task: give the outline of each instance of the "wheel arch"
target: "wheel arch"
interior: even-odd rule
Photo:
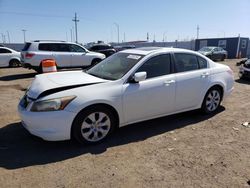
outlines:
[[[223,101],[224,92],[224,88],[223,84],[219,83],[216,83],[212,85],[207,89],[206,93],[206,95],[208,91],[213,88],[217,88],[221,91],[222,99]],[[204,95],[204,97],[205,97],[205,96]]]
[[[73,130],[73,125],[78,115],[89,108],[92,108],[96,106],[100,106],[104,107],[108,109],[114,114],[116,122],[115,124],[115,128],[118,128],[119,126],[120,121],[120,117],[118,112],[116,108],[109,104],[100,102],[100,103],[91,104],[85,107],[79,111],[78,112],[74,118],[74,119],[71,125],[71,130],[70,135],[72,139],[73,137],[72,138],[73,134],[72,136]]]
[[[19,61],[20,64],[20,58],[14,57],[12,57],[9,61],[9,63],[14,60]]]

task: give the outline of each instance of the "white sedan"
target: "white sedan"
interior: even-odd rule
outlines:
[[[12,49],[5,47],[0,47],[0,67],[16,67],[20,65],[20,60],[21,56],[20,52],[18,52]]]
[[[139,49],[128,50],[116,53],[85,72],[79,71],[52,73],[37,75],[19,104],[18,108],[22,121],[23,126],[31,133],[46,140],[54,141],[74,138],[81,143],[94,143],[99,142],[106,138],[116,128],[137,122],[181,112],[197,109],[201,109],[206,113],[213,113],[217,110],[223,100],[232,92],[234,80],[232,70],[227,66],[216,63],[202,55],[193,51],[171,48],[137,48]]]

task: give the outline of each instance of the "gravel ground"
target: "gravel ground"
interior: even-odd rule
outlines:
[[[240,60],[227,60],[221,63],[229,65],[235,73],[235,89],[231,97],[224,101],[218,113],[212,116],[205,116],[196,111],[188,112],[144,122],[125,127],[118,130],[108,140],[101,144],[92,146],[80,146],[73,141],[57,142],[47,142],[31,135],[21,126],[17,111],[17,105],[25,90],[32,80],[35,74],[33,71],[20,68],[0,68],[0,187],[234,187],[250,187],[250,129],[240,125],[246,121],[250,121],[250,81],[239,81],[237,74],[238,68],[234,65]]]

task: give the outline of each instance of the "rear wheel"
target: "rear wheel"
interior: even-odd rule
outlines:
[[[222,98],[222,92],[219,87],[211,87],[213,88],[209,89],[205,96],[204,100],[203,101],[202,108],[201,108],[203,112],[207,113],[205,114],[209,114],[213,113],[218,110],[219,105],[220,106]]]
[[[83,144],[85,143],[92,144],[100,142],[107,138],[113,131],[115,127],[116,121],[114,116],[112,112],[108,109],[102,106],[93,106],[89,108],[80,112],[76,117],[73,123],[72,131],[72,135],[78,142]]]
[[[20,63],[18,60],[14,59],[12,59],[9,63],[9,67],[17,67],[21,64]]]

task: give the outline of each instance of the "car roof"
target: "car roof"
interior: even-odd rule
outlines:
[[[28,43],[56,43],[71,44],[76,44],[78,43],[64,41],[54,40],[33,40],[35,41],[25,42]],[[79,44],[77,45],[82,45],[80,44]]]
[[[179,48],[175,48],[159,47],[141,47],[143,48],[138,48],[130,49],[122,51],[122,53],[131,53],[143,55],[147,55],[152,53],[161,52],[179,52],[188,53],[192,52],[190,53],[196,53],[193,51]]]
[[[12,51],[16,51],[12,49],[7,47],[0,46],[0,49],[7,49]]]

